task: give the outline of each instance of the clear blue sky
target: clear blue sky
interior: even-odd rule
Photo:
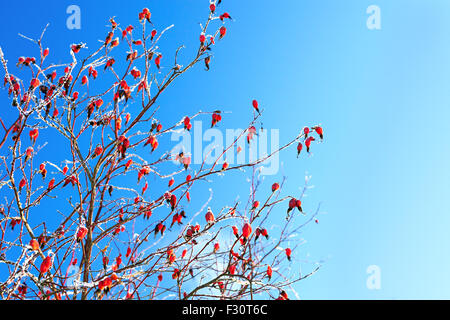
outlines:
[[[308,203],[312,208],[322,201],[321,223],[309,227],[302,236],[309,241],[300,250],[312,260],[326,259],[322,271],[296,286],[302,299],[367,299],[450,298],[449,217],[450,169],[449,163],[450,49],[450,2],[445,0],[425,1],[398,0],[394,1],[335,0],[249,1],[223,0],[223,6],[235,20],[229,27],[227,37],[214,51],[212,70],[207,74],[201,66],[190,72],[162,98],[160,104],[169,110],[161,117],[169,119],[174,113],[179,117],[199,109],[208,110],[216,106],[232,111],[222,128],[233,127],[233,121],[250,114],[245,110],[252,98],[258,98],[265,106],[264,127],[280,129],[280,140],[285,142],[305,125],[321,123],[325,131],[325,143],[315,148],[313,156],[300,161],[290,154],[283,154],[284,172],[290,176],[286,188],[294,194],[302,184],[306,172],[312,175],[315,188],[308,192]],[[18,32],[36,38],[49,21],[46,42],[53,57],[65,57],[61,62],[69,61],[67,46],[82,40],[92,44],[103,37],[108,18],[115,15],[122,24],[136,23],[136,13],[146,6],[150,8],[154,23],[159,26],[176,25],[161,44],[168,53],[180,44],[187,43],[186,53],[198,44],[199,24],[208,13],[207,1],[194,0],[150,1],[74,1],[2,1],[0,43],[10,62],[28,53],[32,45],[17,36]],[[82,30],[67,30],[65,9],[71,4],[80,5],[82,12]],[[381,30],[368,30],[366,8],[374,3],[381,8]],[[381,290],[368,290],[366,269],[370,264],[381,267]],[[230,195],[230,200],[249,189],[236,187]],[[5,101],[6,92],[1,91],[0,98]],[[10,106],[3,106],[2,116]]]

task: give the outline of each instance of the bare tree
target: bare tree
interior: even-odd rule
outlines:
[[[287,143],[268,155],[242,164],[232,165],[223,160],[228,151],[239,152],[238,143],[244,139],[251,146],[262,114],[257,101],[253,101],[253,121],[210,163],[193,164],[190,154],[170,152],[170,145],[158,145],[161,139],[175,131],[190,131],[193,119],[211,119],[212,126],[216,126],[225,114],[218,110],[193,114],[164,125],[157,119],[158,99],[176,79],[199,63],[209,70],[212,50],[218,40],[226,36],[225,23],[232,19],[228,13],[219,14],[214,0],[210,5],[210,13],[200,32],[198,51],[191,53],[193,58],[182,66],[179,61],[181,45],[171,58],[163,54],[158,42],[172,26],[157,32],[152,26],[150,10],[146,9],[139,13],[139,27],[121,27],[112,17],[106,39],[91,52],[83,42],[70,47],[71,61],[61,65],[47,63],[48,50],[43,44],[44,31],[39,39],[24,38],[34,42],[39,49],[40,58],[20,57],[16,66],[29,71],[29,80],[16,77],[1,48],[0,57],[5,73],[4,84],[10,95],[16,120],[9,124],[0,119],[3,132],[0,142],[0,185],[2,197],[0,217],[0,296],[4,299],[252,299],[259,295],[268,298],[288,299],[287,292],[291,285],[317,271],[319,265],[306,274],[293,274],[290,270],[296,247],[287,248],[286,244],[304,226],[315,221],[318,211],[305,213],[302,207],[303,193],[295,197],[281,194],[285,179],[268,187],[263,185],[258,168],[273,156],[294,145],[299,156],[305,143],[308,153],[312,142],[324,139],[320,126],[307,127]],[[190,201],[193,186],[212,177],[234,171],[245,174],[244,169],[250,169],[250,194],[247,203],[232,201],[228,206],[217,208],[211,205],[212,194],[204,196],[204,205],[195,212],[187,212],[186,206]],[[273,210],[280,207],[285,215],[278,215],[279,228],[268,228]],[[148,193],[150,177],[157,177],[159,182],[152,190],[165,189],[158,195]],[[61,148],[61,155],[44,154],[47,143]],[[59,218],[49,212],[49,203],[56,203]],[[125,68],[114,63],[120,59],[127,60]],[[42,132],[52,135],[50,140],[43,142]],[[178,165],[174,170],[168,170],[175,160]],[[58,159],[66,152],[71,156],[67,159]],[[130,112],[129,104],[139,107]],[[37,155],[47,160],[37,162]]]

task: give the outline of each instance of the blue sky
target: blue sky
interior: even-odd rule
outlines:
[[[215,48],[211,71],[206,73],[201,66],[185,75],[159,102],[166,110],[160,116],[162,120],[216,107],[232,111],[222,128],[231,127],[243,117],[251,117],[247,109],[252,98],[257,98],[265,108],[264,127],[280,129],[280,143],[286,142],[305,125],[323,124],[326,142],[315,147],[312,156],[299,161],[289,153],[282,154],[283,170],[289,177],[287,191],[298,192],[306,173],[312,175],[315,188],[308,192],[308,206],[313,208],[322,202],[321,223],[308,227],[302,236],[308,240],[300,253],[314,260],[326,259],[322,271],[296,286],[302,299],[391,299],[450,298],[450,277],[446,271],[450,268],[448,227],[450,223],[448,200],[450,184],[448,129],[450,94],[450,45],[448,41],[450,3],[444,0],[426,1],[305,0],[284,2],[223,0],[223,7],[235,20],[228,24],[228,36]],[[29,51],[33,44],[17,36],[18,32],[37,38],[43,27],[51,22],[45,38],[53,57],[65,57],[61,62],[69,61],[68,45],[82,41],[93,44],[103,37],[108,18],[114,16],[127,25],[136,21],[136,15],[145,5],[151,9],[154,23],[159,26],[176,25],[160,45],[170,53],[180,44],[187,43],[186,55],[198,45],[199,24],[208,13],[207,1],[194,0],[154,1],[104,1],[74,1],[40,1],[3,2],[0,17],[4,26],[0,32],[0,44],[10,62]],[[82,15],[82,30],[67,30],[65,9],[71,4],[80,5]],[[381,30],[368,30],[366,8],[373,3],[381,8]],[[381,290],[368,290],[366,267],[377,264],[381,270]],[[249,189],[235,187],[230,193],[229,200]],[[2,90],[0,97],[4,101],[6,93]]]

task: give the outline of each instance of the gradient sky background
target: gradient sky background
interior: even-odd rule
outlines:
[[[222,128],[233,127],[233,120],[249,116],[250,99],[257,98],[265,108],[264,128],[280,128],[280,143],[286,142],[305,125],[322,124],[325,131],[325,143],[315,147],[312,156],[299,161],[292,154],[283,153],[283,172],[288,175],[287,190],[295,193],[303,183],[305,173],[312,174],[315,188],[309,191],[307,200],[310,211],[322,202],[321,223],[308,227],[302,236],[309,242],[300,250],[314,261],[325,259],[324,267],[315,275],[296,286],[302,299],[387,299],[450,298],[450,236],[448,231],[450,221],[448,201],[450,192],[449,140],[450,98],[450,43],[448,39],[450,28],[450,2],[445,0],[425,1],[402,0],[388,1],[342,0],[243,1],[223,0],[222,9],[233,15],[234,23],[228,23],[228,36],[215,48],[211,71],[207,73],[200,66],[189,72],[161,98],[160,104],[169,110],[160,119],[216,108],[233,111]],[[61,56],[61,62],[69,61],[68,46],[79,41],[94,43],[103,37],[109,17],[114,16],[125,25],[136,24],[136,14],[144,7],[150,7],[154,24],[161,26],[176,25],[160,44],[169,54],[181,43],[187,44],[185,55],[198,45],[199,23],[208,15],[208,2],[199,0],[145,1],[74,1],[2,1],[0,13],[0,44],[10,62],[28,53],[33,45],[16,34],[38,37],[43,27],[50,22],[45,44],[52,49],[50,60]],[[80,5],[82,15],[82,30],[67,30],[65,9],[71,4]],[[373,3],[381,8],[381,30],[368,30],[366,8]],[[366,269],[370,264],[381,267],[381,290],[368,290]],[[240,193],[248,192],[248,188],[224,185],[219,192],[230,191],[230,200]],[[2,89],[0,97],[4,102],[6,94]]]

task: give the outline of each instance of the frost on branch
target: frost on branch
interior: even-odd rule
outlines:
[[[1,115],[0,157],[2,198],[0,204],[0,294],[2,299],[244,299],[262,298],[288,299],[293,284],[317,271],[318,266],[304,274],[300,274],[300,229],[311,222],[318,222],[312,204],[303,201],[307,185],[299,195],[288,195],[283,192],[285,178],[268,186],[260,174],[262,165],[279,153],[301,158],[324,139],[322,126],[309,126],[301,129],[298,135],[271,153],[236,166],[223,159],[229,151],[242,152],[241,140],[248,149],[254,144],[264,111],[264,105],[252,99],[247,111],[252,120],[219,155],[208,154],[212,162],[193,163],[192,155],[186,152],[171,153],[172,145],[164,138],[175,132],[191,132],[193,119],[204,120],[214,128],[226,125],[227,113],[222,110],[201,111],[164,123],[158,118],[164,107],[157,103],[175,80],[200,63],[205,72],[214,72],[213,50],[216,45],[225,46],[232,33],[227,29],[232,16],[213,0],[209,5],[208,16],[195,37],[199,48],[188,53],[182,45],[172,54],[160,46],[160,39],[167,36],[172,26],[159,28],[147,7],[138,13],[135,25],[111,18],[99,44],[74,43],[69,48],[63,64],[51,64],[52,50],[44,46],[44,31],[38,40],[22,36],[36,44],[38,55],[25,54],[17,59],[16,66],[7,60],[7,48],[0,48],[0,58],[4,72],[4,88],[8,92],[12,108],[8,117]],[[247,176],[250,191],[248,198],[228,199],[226,205],[217,205],[216,199],[224,200],[227,195],[213,193],[222,178]]]

